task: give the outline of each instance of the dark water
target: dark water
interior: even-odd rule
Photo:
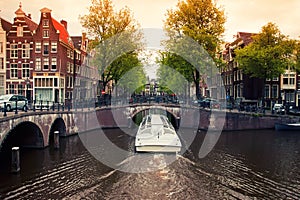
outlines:
[[[21,172],[17,174],[10,174],[9,159],[2,155],[0,162],[0,199],[138,199],[300,199],[300,134],[277,132],[270,130],[231,132],[223,133],[214,149],[204,159],[199,159],[197,155],[205,133],[198,133],[189,150],[180,156],[171,164],[166,166],[162,165],[169,155],[157,154],[150,157],[145,157],[142,162],[147,162],[153,165],[160,165],[160,170],[141,173],[129,173],[116,170],[106,166],[97,160],[86,150],[78,135],[61,139],[61,146],[59,150],[50,147],[42,150],[35,150],[21,149]],[[107,136],[122,149],[127,150],[128,155],[132,154],[132,138],[118,129],[105,130]],[[191,134],[188,130],[184,130],[182,134]]]

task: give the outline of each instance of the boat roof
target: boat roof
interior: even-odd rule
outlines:
[[[166,116],[158,114],[151,114],[146,116],[145,116],[140,125],[143,128],[148,127],[152,125],[159,125],[163,126],[167,128],[171,128],[174,129],[172,125],[169,121]]]
[[[151,124],[156,125],[163,125],[164,124],[162,119],[161,116],[162,115],[151,115]]]

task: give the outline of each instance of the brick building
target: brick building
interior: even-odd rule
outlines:
[[[6,59],[7,55],[6,48],[6,36],[7,32],[9,32],[12,26],[12,24],[3,19],[0,18],[0,95],[6,94]]]
[[[16,16],[13,23],[11,29],[7,33],[7,40],[6,47],[7,51],[6,70],[6,94],[21,94],[25,96],[30,100],[32,96],[32,88],[34,61],[34,57],[33,50],[34,46],[33,35],[38,25],[31,20],[31,16],[24,13],[20,4],[19,8],[15,12]]]
[[[0,52],[0,60],[3,64],[0,68],[0,94],[1,92],[1,86],[5,89],[5,94],[21,94],[32,100],[47,102],[63,102],[70,101],[73,97],[74,82],[77,75],[80,71],[84,72],[87,69],[80,69],[84,67],[88,68],[88,66],[82,64],[87,56],[87,50],[88,40],[85,34],[81,36],[71,37],[68,32],[68,23],[64,20],[58,21],[52,17],[52,11],[47,8],[41,9],[40,20],[38,24],[31,20],[31,15],[26,15],[22,8],[21,3],[16,12],[13,24],[10,24],[1,18],[0,29],[0,45],[3,45],[2,49],[3,53]],[[90,72],[80,75],[89,77],[92,73]],[[6,76],[1,79],[1,72],[3,75],[5,71]],[[1,81],[7,85],[2,86]]]

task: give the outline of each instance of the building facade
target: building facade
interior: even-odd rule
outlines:
[[[7,41],[6,36],[7,32],[9,32],[11,28],[12,24],[0,18],[0,95],[6,94],[6,56],[7,58],[6,43]]]
[[[68,23],[64,20],[58,21],[53,18],[51,9],[46,8],[40,9],[40,20],[38,24],[31,20],[31,15],[27,15],[22,9],[21,3],[15,14],[16,15],[12,24],[0,18],[0,94],[20,94],[26,96],[30,102],[38,102],[42,101],[46,104],[48,102],[71,102],[73,95],[74,85],[77,75],[82,78],[89,79],[89,83],[85,83],[81,86],[86,89],[88,84],[89,89],[96,78],[95,68],[91,69],[86,62],[88,41],[85,33],[80,36],[71,37],[68,32]]]
[[[253,78],[246,74],[244,74],[242,70],[238,68],[238,64],[233,57],[235,57],[234,50],[237,48],[242,48],[252,42],[253,33],[238,32],[237,35],[236,40],[231,43],[226,44],[222,56],[226,63],[226,67],[222,68],[222,74],[223,80],[226,90],[226,99],[237,100],[237,99],[246,100],[256,100],[258,104],[261,103],[262,98],[260,97],[264,96],[265,107],[271,107],[275,103],[282,103],[286,105],[290,105],[299,106],[300,98],[300,84],[299,75],[294,71],[289,68],[285,70],[285,73],[271,79],[265,79]]]
[[[20,94],[26,96],[29,100],[32,99],[32,84],[33,80],[34,58],[34,54],[33,50],[34,46],[33,35],[38,25],[31,20],[31,16],[27,15],[23,12],[21,4],[20,5],[16,12],[15,11],[16,16],[12,25],[11,29],[8,31],[7,36],[6,50],[7,54],[6,59],[6,94]]]

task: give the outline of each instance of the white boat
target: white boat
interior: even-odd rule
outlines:
[[[284,130],[289,131],[300,131],[300,123],[275,123],[275,130],[280,131]]]
[[[140,124],[136,135],[135,142],[135,148],[137,152],[171,152],[178,153],[181,149],[181,142],[174,128],[166,116],[158,114],[152,114],[145,116]]]

